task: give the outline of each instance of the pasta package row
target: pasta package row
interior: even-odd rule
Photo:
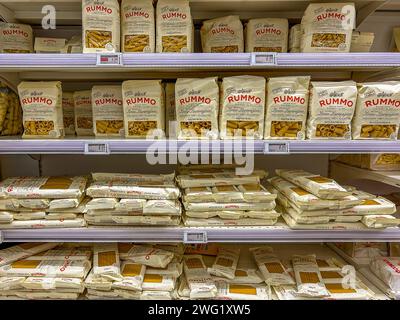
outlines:
[[[59,138],[67,134],[83,136],[118,137],[124,136],[128,138],[165,137],[184,139],[227,139],[247,137],[271,139],[385,139],[396,140],[398,135],[400,119],[400,82],[391,81],[363,83],[357,84],[353,81],[332,82],[310,81],[310,77],[306,76],[269,78],[267,83],[264,77],[256,76],[235,76],[223,78],[220,84],[217,78],[180,78],[174,83],[163,84],[160,80],[133,80],[125,81],[120,85],[96,85],[91,90],[79,91],[72,93],[62,92],[61,82],[21,82],[18,89],[23,112],[24,138]]]

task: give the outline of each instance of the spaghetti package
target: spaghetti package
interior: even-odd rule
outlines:
[[[169,82],[165,84],[165,107],[166,111],[165,116],[165,120],[166,136],[171,139],[172,139],[176,138],[177,132],[176,110],[175,101],[175,83]]]
[[[294,139],[301,140],[305,139],[305,131],[308,103],[308,92],[310,76],[304,76],[302,77],[285,77],[269,78],[267,86],[267,98],[266,115],[264,135],[264,139]]]
[[[12,263],[12,262],[23,259],[28,257],[54,248],[60,244],[58,243],[37,243],[32,242],[28,243],[23,243],[0,250],[0,266]]]
[[[125,261],[121,264],[121,274],[123,277],[123,279],[119,281],[113,282],[112,287],[114,289],[132,290],[136,291],[142,290],[142,284],[145,276],[146,266]]]
[[[155,268],[165,268],[172,260],[174,256],[172,252],[143,245],[127,244],[120,243],[119,248],[121,255],[121,259]]]
[[[218,281],[217,284],[218,291],[217,295],[217,299],[228,300],[270,300],[270,288],[264,284],[238,284],[228,283],[224,281]]]
[[[122,92],[121,86],[109,86],[104,85],[100,86],[92,86],[92,97],[93,127],[95,136],[104,137],[123,137],[123,132],[124,122]]]
[[[68,135],[75,135],[75,116],[74,105],[73,92],[63,92],[62,95],[62,103],[63,119],[65,134]]]
[[[220,134],[222,139],[246,136],[254,137],[256,139],[261,139],[263,136],[263,128],[265,109],[265,89],[266,83],[265,78],[256,76],[234,76],[223,78],[222,85],[221,110],[220,113]]]
[[[289,37],[289,51],[292,52],[300,52],[301,32],[301,26],[300,24],[296,24],[290,28]]]
[[[219,248],[218,254],[214,263],[211,268],[208,269],[208,272],[212,275],[219,277],[223,277],[229,279],[235,279],[235,273],[239,259],[240,253],[240,249],[232,248]]]
[[[385,82],[372,82],[359,84],[358,89],[358,95],[356,109],[352,127],[353,129],[353,139],[385,139],[396,140],[398,135],[400,119],[400,82],[391,81]]]
[[[120,12],[118,0],[82,0],[82,28],[83,32],[82,36],[83,40],[83,53],[106,52],[116,52],[120,51]]]
[[[357,97],[357,90],[356,83],[352,81],[345,81],[341,82],[311,82],[310,99],[309,114],[307,124],[307,139],[351,139],[351,123],[355,109]]]
[[[243,26],[238,16],[227,16],[204,21],[200,31],[202,47],[203,52],[210,53],[225,53],[244,52],[244,47]]]
[[[94,246],[93,261],[93,271],[95,276],[100,276],[105,279],[108,279],[112,281],[118,281],[123,279],[120,268],[120,262],[118,248],[117,244],[113,243],[107,244],[97,244]]]
[[[371,261],[370,268],[384,283],[390,287],[390,289],[396,292],[400,292],[400,258],[396,257],[377,257]]]
[[[93,118],[91,90],[86,90],[82,91],[78,91],[74,92],[73,96],[75,109],[75,131],[78,136],[90,136],[94,135],[93,128]]]
[[[373,44],[375,36],[375,34],[371,32],[359,32],[353,31],[350,52],[370,52],[370,50]]]
[[[287,19],[271,18],[261,18],[259,19],[250,19],[245,28],[245,52],[287,52],[289,27]]]
[[[194,36],[193,38],[194,29],[188,0],[160,0],[157,2],[156,15],[156,52],[180,52],[185,53],[190,52],[194,52]]]
[[[33,53],[33,34],[31,26],[23,24],[11,23],[0,22],[0,53]]]
[[[121,4],[121,42],[122,52],[142,52],[151,53],[155,52],[155,14],[152,0],[123,0]]]
[[[40,138],[44,139],[55,138],[62,138],[64,135],[64,129],[62,105],[62,95],[61,82],[57,81],[45,82],[27,82],[23,81],[18,86],[18,92],[23,112],[23,123],[24,129],[23,138]]]

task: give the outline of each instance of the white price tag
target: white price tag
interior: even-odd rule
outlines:
[[[184,237],[183,241],[184,243],[193,244],[203,244],[207,243],[207,235],[206,231],[185,231],[184,233]]]
[[[264,148],[264,154],[270,154],[268,153],[277,154],[286,154],[290,153],[289,147],[289,143],[287,142],[266,142]]]
[[[84,153],[87,155],[108,155],[110,154],[109,145],[108,143],[86,143]]]
[[[119,53],[99,53],[98,55],[97,53],[97,58],[96,65],[101,66],[118,66],[122,65],[121,56],[121,54]]]
[[[264,53],[252,53],[252,57],[251,62],[252,65],[275,65],[277,64],[276,59],[276,53],[272,52],[268,53],[266,52]]]

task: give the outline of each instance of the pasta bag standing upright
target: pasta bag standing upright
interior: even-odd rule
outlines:
[[[176,111],[175,102],[175,83],[169,82],[165,84],[165,97],[166,111],[165,118],[166,136],[170,138],[176,139],[177,131]]]
[[[289,52],[300,52],[300,51],[301,43],[300,45],[301,39],[301,26],[300,24],[296,24],[290,28],[289,37]]]
[[[82,0],[82,28],[83,32],[82,36],[83,42],[83,53],[108,52],[120,52],[120,12],[118,0]]]
[[[11,23],[0,22],[0,53],[33,53],[33,35],[32,28],[30,25]]]
[[[309,97],[309,90],[310,76],[301,76],[299,77],[283,77],[269,78],[267,86],[267,100],[266,115],[264,135],[264,139],[292,139],[301,140],[305,139],[305,130]]]
[[[222,82],[221,106],[220,119],[220,133],[222,139],[249,137],[253,137],[257,139],[262,139],[263,135],[263,128],[265,109],[265,103],[266,81],[264,77],[254,76],[235,76],[231,77],[225,77]]]
[[[62,98],[63,118],[65,133],[67,135],[75,135],[75,124],[74,105],[73,92],[63,92]]]
[[[352,125],[353,129],[353,139],[385,139],[396,140],[399,132],[400,114],[400,82],[394,81],[387,81],[385,82],[377,82],[363,83],[358,85],[358,96],[355,114]]]
[[[309,113],[307,125],[307,139],[351,139],[351,123],[354,113],[357,97],[357,89],[355,81],[343,81],[341,82],[311,82],[310,99]]]
[[[51,81],[47,82],[21,82],[18,86],[18,92],[23,112],[23,123],[24,129],[23,138],[42,138],[46,139],[53,138],[60,138],[64,136],[64,131],[62,105],[62,93],[61,82],[57,81]]]
[[[93,127],[93,116],[92,107],[91,90],[84,90],[82,91],[77,91],[73,94],[75,110],[75,129],[78,136],[94,136]]]
[[[188,0],[158,0],[157,4],[156,13],[156,52],[160,53],[163,52],[179,52],[181,53],[194,52],[194,30],[190,8]]]
[[[155,52],[155,14],[152,0],[123,0],[121,4],[121,42],[122,52],[142,52],[151,53]]]

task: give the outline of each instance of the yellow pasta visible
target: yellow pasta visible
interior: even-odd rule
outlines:
[[[86,47],[89,48],[105,48],[107,44],[112,42],[112,32],[110,31],[91,30],[87,30],[85,35]]]
[[[135,136],[146,136],[149,132],[151,130],[157,129],[157,121],[129,121],[128,124],[128,135]]]
[[[364,138],[389,138],[395,133],[396,129],[397,126],[393,124],[394,125],[363,125],[361,128],[361,134],[360,136]]]
[[[162,39],[162,51],[165,52],[182,52],[182,49],[187,47],[187,37],[183,35],[180,36],[176,35],[174,36],[163,36]]]
[[[299,131],[300,132],[302,128],[302,122],[300,121],[272,121],[271,124],[271,131],[270,133],[272,137],[296,137]]]
[[[24,124],[25,134],[28,135],[49,135],[50,131],[54,130],[54,122],[52,121],[25,121]]]

